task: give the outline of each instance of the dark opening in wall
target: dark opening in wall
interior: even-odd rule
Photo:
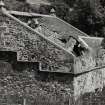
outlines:
[[[39,71],[38,78],[36,78],[42,81],[48,81],[46,82],[51,81],[58,81],[63,83],[67,83],[70,84],[71,82],[69,81],[73,81],[73,79],[74,75],[72,74],[63,73],[55,72],[49,72],[45,71],[47,72],[43,71]]]
[[[17,56],[16,52],[6,51],[0,51],[0,73],[9,73],[13,71],[13,66],[12,65],[16,62],[17,58]]]
[[[16,62],[17,58],[17,53],[16,52],[8,51],[0,51],[0,60],[8,62],[11,62],[13,60],[14,61],[15,60]]]
[[[17,61],[17,53],[16,52],[6,51],[0,51],[0,65],[3,66],[3,64],[5,68],[6,66],[4,65],[11,65],[11,69],[13,69],[15,71],[22,71],[26,70],[30,71],[34,70],[35,71],[39,70],[39,66],[40,67],[38,62],[26,62],[22,61],[24,62]],[[3,70],[3,67],[2,68]]]
[[[62,38],[63,39],[59,39],[61,42],[66,44],[67,42],[67,40]]]
[[[86,49],[77,39],[71,36],[68,38],[63,38],[58,40],[61,40],[64,44],[65,42],[65,48],[69,50],[68,51],[72,52],[77,56],[81,56]]]
[[[80,56],[84,53],[82,52],[85,52],[86,49],[84,47],[80,46],[78,45],[80,44],[75,44],[77,45],[74,45],[73,51],[76,56]]]
[[[38,71],[39,69],[39,63],[37,62],[20,62],[18,61],[14,63],[13,66],[14,70],[19,71],[25,71],[23,70],[32,71]]]

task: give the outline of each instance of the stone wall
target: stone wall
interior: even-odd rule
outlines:
[[[71,36],[78,38],[76,37],[80,36],[88,36],[88,35],[82,32],[76,28],[64,21],[56,17],[51,17],[53,18],[49,17],[51,18],[47,17],[41,17],[43,18],[39,18],[39,21],[42,26],[48,28],[50,31],[55,32],[58,34],[59,34],[59,38],[69,38]]]
[[[14,59],[14,57],[11,61],[6,58],[5,61],[0,61],[0,105],[23,105],[25,99],[26,101],[26,105],[69,105],[69,101],[70,103],[72,100],[72,98],[70,98],[73,94],[73,76],[69,74],[65,74],[53,73],[49,73],[39,72],[37,68],[35,68],[35,64],[24,62],[16,62]],[[9,53],[7,52],[6,52],[5,55]],[[21,69],[20,67],[21,65]],[[12,61],[14,62],[11,62]]]
[[[77,76],[77,77],[74,78],[74,96],[76,96],[77,97],[89,92],[95,92],[95,88],[96,89],[102,90],[105,85],[105,67],[101,67],[103,68],[96,68],[89,72],[85,73],[82,74]]]
[[[15,20],[8,17],[2,14],[0,17],[0,23],[2,28],[3,23],[4,25],[6,30],[8,30],[8,32],[4,31],[2,32],[1,30],[1,41],[2,43],[0,47],[1,47],[1,49],[12,50],[17,51],[17,60],[21,61],[36,62],[40,62],[42,64],[42,68],[46,70],[52,71],[67,72],[73,72],[73,65],[72,67],[73,61],[73,56],[72,56],[55,45],[53,44],[45,38],[37,33],[36,33],[25,27]]]
[[[88,105],[93,105],[92,102],[94,103],[94,100],[90,99],[90,97],[92,98],[97,97],[100,95],[95,91],[97,90],[101,92],[103,88],[105,85],[105,68],[98,68],[93,70],[93,71],[79,75],[75,75],[59,73],[41,72],[38,69],[36,64],[31,62],[22,62],[16,61],[16,53],[14,53],[11,57],[9,56],[0,61],[0,104],[3,105],[15,104],[20,105],[18,104],[22,105],[25,99],[28,105],[47,105],[45,104],[52,105],[84,105],[85,101],[87,105],[91,101],[91,104]],[[9,54],[10,52],[5,51],[5,56]],[[86,99],[90,100],[89,101],[89,102],[86,102]],[[100,96],[100,100],[101,100],[103,96]],[[97,98],[97,103],[99,103]],[[0,59],[2,58],[0,55]]]

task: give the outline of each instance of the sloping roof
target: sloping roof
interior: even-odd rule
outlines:
[[[21,21],[17,18],[8,13],[8,11],[4,11],[4,14],[9,17],[11,18],[22,25],[30,30],[35,33],[36,33],[41,37],[42,37],[49,42],[61,49],[67,53],[73,56],[74,57],[75,57],[74,54],[70,52],[66,49],[60,45],[54,42],[54,40],[52,40],[52,39],[47,37],[35,30],[28,26],[28,25]]]
[[[47,27],[50,31],[55,32],[58,34],[59,34],[59,38],[69,38],[69,36],[72,36],[76,38],[77,40],[78,36],[89,36],[71,25],[60,19],[56,17],[51,18],[47,17],[41,17],[43,18],[39,18],[40,23],[43,27]]]
[[[79,37],[77,36],[89,36],[87,34],[81,31],[70,24],[57,17],[54,17],[49,15],[45,15],[33,13],[23,12],[11,11],[7,11],[11,14],[21,16],[36,17],[41,17],[39,20],[40,24],[41,24],[46,27],[50,30],[58,33],[59,35],[59,37],[64,37],[73,36],[77,38]]]
[[[69,49],[65,48],[65,44],[62,42],[61,41],[62,39],[69,40],[70,36],[74,37],[76,40],[79,40],[79,36],[83,36],[87,37],[89,36],[85,33],[76,28],[70,24],[69,24],[61,19],[57,18],[59,17],[53,16],[40,14],[34,13],[23,12],[13,11],[8,11],[8,13],[16,16],[20,16],[24,17],[22,16],[29,17],[33,17],[37,18],[40,25],[41,25],[41,29],[43,30],[41,34],[45,35],[46,37],[50,37],[48,38],[54,41],[52,42],[54,42],[62,47],[67,50]],[[85,44],[83,40],[82,43],[82,45],[83,43],[86,48],[86,42]],[[56,38],[53,37],[57,36],[56,37]],[[89,48],[88,46],[87,48]]]
[[[103,38],[91,37],[90,37],[85,33],[76,28],[70,24],[69,24],[61,19],[60,18],[48,15],[46,15],[35,13],[22,12],[14,11],[8,11],[9,14],[12,14],[18,16],[16,15],[20,16],[33,17],[38,17],[39,24],[41,24],[42,28],[44,31],[45,33],[45,29],[46,30],[48,34],[46,34],[44,35],[48,37],[49,34],[49,36],[56,35],[53,33],[55,33],[58,35],[56,36],[57,38],[55,41],[55,38],[53,41],[58,44],[64,48],[65,47],[61,45],[64,45],[58,40],[56,40],[58,39],[64,38],[68,39],[66,38],[70,38],[68,37],[71,36],[77,39],[78,41],[80,37],[81,38],[84,45],[86,46],[88,45],[90,47],[94,48],[100,46]],[[51,39],[51,37],[48,38]]]

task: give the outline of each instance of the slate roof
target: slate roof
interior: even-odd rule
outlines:
[[[61,46],[65,49],[68,50],[65,48],[65,44],[60,40],[64,39],[68,41],[70,37],[71,36],[75,38],[77,40],[79,40],[79,36],[83,36],[87,37],[89,36],[85,33],[76,28],[70,24],[69,24],[61,19],[55,16],[47,15],[46,15],[35,13],[22,12],[16,11],[8,11],[9,14],[14,15],[17,17],[17,16],[31,18],[37,18],[39,23],[40,26],[41,24],[42,34],[50,38],[51,39],[52,37],[52,39],[55,43],[60,45]],[[87,43],[83,42],[84,45],[87,45],[85,44]]]
[[[49,37],[49,39],[53,40],[55,43],[61,46],[65,49],[65,47],[64,43],[62,43],[59,39],[65,38],[63,39],[69,39],[70,35],[71,36],[78,40],[81,39],[82,43],[83,44],[89,48],[90,47],[94,48],[101,45],[102,40],[103,38],[90,37],[85,33],[76,28],[70,24],[57,17],[49,15],[45,15],[36,13],[20,12],[16,11],[8,11],[8,13],[13,15],[20,16],[30,17],[34,17],[38,19],[39,23],[41,26],[43,31],[42,31],[45,36]],[[54,38],[55,37],[57,38]]]
[[[21,21],[17,18],[11,15],[8,11],[4,11],[4,14],[9,17],[11,18],[22,25],[27,28],[33,32],[38,34],[40,36],[47,40],[49,42],[61,49],[67,53],[73,56],[75,56],[73,53],[68,51],[68,50],[57,43],[56,44],[54,40],[51,39],[53,38],[49,38],[45,36],[37,31],[33,29],[25,23]]]
[[[66,38],[70,38],[68,37],[71,36],[78,40],[80,39],[78,38],[82,39],[82,42],[85,46],[86,44],[89,45],[91,47],[95,47],[100,45],[102,41],[102,38],[89,37],[87,34],[81,31],[70,24],[69,24],[61,19],[55,16],[46,15],[35,13],[24,12],[14,11],[7,11],[6,9],[7,14],[11,16],[14,15],[19,16],[32,17],[34,17],[38,18],[39,23],[42,27],[42,29],[44,32],[39,34],[43,34],[45,35],[45,37],[47,36],[48,38],[45,38],[51,40],[58,45],[64,48],[65,50],[63,43],[59,40],[58,39]],[[26,23],[25,25],[29,27]],[[46,32],[48,34],[44,34]],[[14,16],[12,17],[16,18]],[[56,38],[53,37],[57,36],[56,37]]]
[[[21,16],[34,17],[40,17],[39,20],[40,24],[44,27],[48,28],[50,31],[57,32],[59,34],[59,38],[63,37],[67,37],[72,36],[78,38],[78,36],[89,36],[87,34],[81,31],[70,24],[69,24],[61,19],[57,17],[52,17],[54,16],[40,14],[34,13],[23,12],[13,11],[8,11],[10,14],[15,15]]]

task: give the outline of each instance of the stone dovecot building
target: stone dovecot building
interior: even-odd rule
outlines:
[[[104,40],[103,38],[91,37],[69,24],[57,17],[56,16],[55,12],[52,8],[50,15],[46,15],[34,13],[23,12],[6,10],[4,3],[1,0],[0,5],[0,57],[1,61],[5,59],[9,59],[5,62],[13,61],[14,62],[23,63],[23,62],[27,64],[30,63],[34,64],[34,67],[39,71],[39,76],[42,72],[45,74],[49,74],[47,73],[54,74],[59,74],[63,75],[62,77],[65,81],[62,83],[64,83],[63,88],[67,89],[72,91],[69,96],[74,99],[77,100],[80,95],[82,95],[87,92],[91,92],[98,88],[102,88],[105,84],[105,60]],[[66,82],[65,78],[65,75],[67,75],[70,81],[67,85],[67,87],[65,87]],[[68,105],[70,104],[71,101],[69,101]],[[65,93],[66,89],[63,93],[64,95]],[[35,67],[36,64],[37,67]],[[20,69],[21,71],[21,66]],[[67,104],[62,104],[65,105]]]

